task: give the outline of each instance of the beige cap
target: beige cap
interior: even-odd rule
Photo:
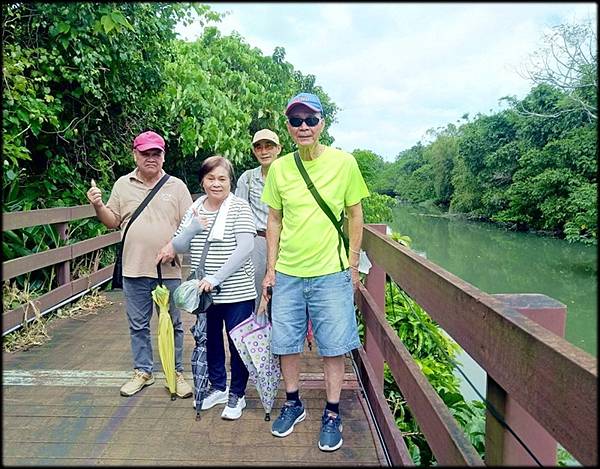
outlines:
[[[261,140],[268,140],[278,145],[280,145],[278,137],[274,132],[268,129],[263,129],[258,131],[254,134],[254,136],[252,141],[252,145],[253,144]]]

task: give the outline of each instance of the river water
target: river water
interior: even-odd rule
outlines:
[[[567,315],[565,339],[592,355],[597,356],[597,248],[534,234],[510,231],[490,223],[477,222],[446,216],[435,208],[399,204],[393,211],[393,220],[389,225],[392,230],[411,237],[412,241],[411,248],[431,261],[487,293],[541,293],[556,299],[567,306]],[[477,388],[485,394],[485,377],[483,371],[466,353],[458,357],[463,369]],[[470,399],[479,399],[463,381],[463,394]]]

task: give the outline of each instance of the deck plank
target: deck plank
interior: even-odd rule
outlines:
[[[201,421],[196,421],[191,399],[169,400],[153,334],[156,382],[130,398],[121,397],[118,390],[131,373],[129,336],[121,292],[102,292],[113,303],[99,309],[97,314],[51,322],[49,332],[53,339],[27,351],[3,354],[3,464],[16,466],[47,465],[75,466],[84,465],[234,465],[296,466],[309,465],[348,466],[378,466],[386,464],[379,440],[371,434],[372,423],[364,411],[364,401],[348,357],[340,405],[344,421],[344,446],[331,454],[320,451],[316,446],[325,396],[322,363],[315,350],[304,352],[301,369],[301,394],[308,416],[287,438],[276,438],[270,434],[270,422],[264,422],[264,411],[254,387],[249,383],[247,391],[247,406],[241,419],[232,422],[220,419],[221,405],[202,413]],[[194,341],[188,331],[195,318],[184,313],[184,357],[185,375],[191,380],[189,361]],[[282,382],[272,413],[276,415],[285,398]],[[152,320],[152,331],[156,331],[157,317]]]

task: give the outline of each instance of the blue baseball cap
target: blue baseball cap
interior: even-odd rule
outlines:
[[[288,115],[292,108],[296,107],[298,105],[303,105],[315,112],[323,113],[323,108],[319,97],[313,94],[307,93],[300,93],[295,96],[289,100],[288,105],[287,103],[285,114]]]

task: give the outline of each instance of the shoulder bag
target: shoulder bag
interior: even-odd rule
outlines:
[[[126,235],[131,225],[167,180],[170,176],[166,173],[158,182],[133,213],[130,220],[127,225],[123,234],[121,241],[117,246],[116,258],[113,271],[112,284],[112,289],[122,289],[123,285],[122,280],[122,260],[123,248]]]

